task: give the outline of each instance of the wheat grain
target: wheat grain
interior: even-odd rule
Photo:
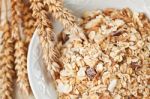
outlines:
[[[66,31],[67,32],[71,34],[74,34],[80,37],[85,40],[87,40],[85,35],[84,35],[83,31],[76,23],[76,17],[72,15],[70,11],[66,8],[63,7],[62,1],[56,0],[44,0],[45,5],[47,5],[49,9],[49,11],[52,15],[53,17],[60,21],[63,25]]]
[[[27,72],[27,51],[25,43],[21,37],[21,31],[20,26],[22,26],[22,21],[23,21],[21,13],[21,9],[23,6],[22,2],[21,0],[15,1],[17,0],[12,0],[11,5],[12,3],[11,7],[12,5],[12,31],[15,42],[15,55],[14,53],[15,61],[15,68],[17,75],[17,84],[21,90],[27,94],[29,94],[31,91],[28,79]]]
[[[47,68],[50,72],[53,78],[55,79],[58,76],[55,74],[59,73],[60,69],[60,66],[52,67],[52,65],[51,65],[53,61],[58,61],[58,59],[57,59],[59,54],[58,49],[55,48],[55,46],[56,40],[55,35],[53,31],[51,20],[49,19],[48,14],[44,5],[42,1],[43,0],[30,0],[31,2],[31,7],[33,11],[33,17],[36,18],[38,24],[39,24],[38,28],[40,29],[39,31],[39,35],[42,49],[43,53],[43,58],[47,66]]]

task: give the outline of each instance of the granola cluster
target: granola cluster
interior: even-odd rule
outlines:
[[[148,18],[142,13],[133,12],[129,8],[125,8],[120,10],[108,8],[102,11],[98,10],[89,12],[85,12],[83,16],[79,21],[79,23],[83,29],[85,34],[88,38],[88,42],[86,42],[77,37],[72,37],[71,41],[65,38],[68,38],[64,36],[65,41],[58,43],[62,46],[61,49],[61,55],[60,60],[64,66],[60,72],[60,77],[56,80],[58,93],[60,99],[150,99],[150,22]],[[56,65],[58,63],[53,63]]]

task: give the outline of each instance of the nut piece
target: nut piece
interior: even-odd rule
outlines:
[[[86,71],[87,76],[91,79],[95,76],[97,72],[96,71],[94,68],[88,67]]]
[[[114,96],[114,99],[121,99],[121,96],[118,94]]]
[[[62,93],[66,93],[67,94],[72,91],[72,86],[68,84],[65,84],[60,81],[58,81],[58,83],[57,90]]]
[[[104,67],[103,68],[103,63],[99,63],[96,67],[96,71],[98,72],[102,72],[102,71]]]
[[[86,76],[85,75],[85,72],[86,68],[81,67],[77,73],[77,76],[82,77]]]
[[[110,82],[110,83],[108,87],[108,89],[110,92],[114,92],[113,91],[115,88],[117,84],[117,80],[115,79],[111,81]]]

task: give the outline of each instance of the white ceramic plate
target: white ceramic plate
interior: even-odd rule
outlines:
[[[28,69],[29,79],[33,93],[36,99],[57,99],[57,95],[54,85],[53,87],[53,82],[51,79],[49,74],[47,74],[46,70],[45,70],[41,56],[41,51],[39,41],[39,39],[37,35],[38,29],[35,32],[30,44],[29,48],[28,59]],[[71,9],[76,16],[80,17],[81,14],[82,16],[82,12],[86,10],[102,9],[110,7],[113,8],[121,8],[128,7],[135,11],[140,12],[144,12],[148,15],[150,15],[149,13],[149,9],[144,2],[144,0],[64,0],[64,5],[69,9]],[[54,26],[56,33],[58,33],[62,30],[62,26],[58,23],[56,22],[55,21]]]

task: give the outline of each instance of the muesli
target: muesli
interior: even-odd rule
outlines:
[[[59,47],[61,44],[61,56],[59,60],[63,63],[63,67],[60,73],[60,77],[56,81],[57,86],[57,90],[59,94],[59,99],[149,99],[150,97],[150,22],[146,15],[142,13],[133,12],[129,8],[125,8],[120,10],[116,9],[109,8],[102,10],[98,10],[84,13],[82,18],[78,20],[80,25],[83,28],[84,32],[88,39],[88,42],[76,37],[70,38],[68,41],[67,35],[63,36],[64,41],[59,41]]]

